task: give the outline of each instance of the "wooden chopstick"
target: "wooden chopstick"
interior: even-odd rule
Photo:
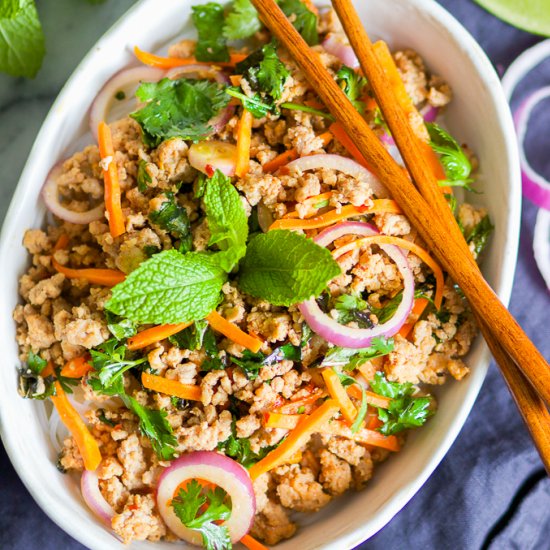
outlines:
[[[374,52],[371,42],[350,0],[331,0],[360,63],[363,72],[370,82],[381,110],[405,162],[422,196],[432,207],[439,218],[450,228],[459,228],[439,186],[433,170],[428,165],[420,148],[418,139],[414,133],[392,90],[379,75],[383,71]],[[547,408],[489,329],[488,325],[480,315],[475,315],[488,345],[500,368],[527,427],[530,432],[548,473],[550,474],[550,414]]]
[[[251,0],[264,23],[286,48],[331,113],[342,125],[348,134],[352,136],[355,144],[381,181],[388,189],[434,254],[441,265],[461,288],[468,299],[474,311],[485,320],[487,327],[506,352],[521,368],[526,377],[546,403],[550,403],[550,368],[545,360],[498,298],[482,276],[474,259],[464,242],[462,234],[458,229],[443,222],[388,153],[372,130],[356,110],[323,65],[318,55],[314,54],[277,5],[273,0]],[[383,73],[379,70],[376,77],[383,78]]]

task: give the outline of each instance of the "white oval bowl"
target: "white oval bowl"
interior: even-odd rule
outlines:
[[[0,345],[3,367],[0,371],[0,427],[4,444],[15,468],[34,498],[52,520],[81,543],[94,550],[120,550],[127,548],[96,520],[81,499],[78,484],[71,477],[60,474],[55,467],[56,457],[45,430],[43,404],[21,399],[16,392],[18,356],[12,312],[18,301],[18,279],[28,266],[28,256],[21,243],[25,229],[43,225],[45,210],[39,195],[42,184],[51,166],[74,149],[74,142],[87,131],[87,111],[94,97],[105,81],[122,67],[136,63],[131,51],[135,44],[146,50],[163,52],[174,37],[193,32],[188,20],[191,4],[201,3],[196,0],[143,0],[137,4],[103,36],[82,62],[64,87],[41,128],[21,177],[4,224],[0,246],[0,265],[4,266],[0,294]],[[521,202],[520,172],[511,116],[496,73],[478,44],[454,18],[433,0],[371,0],[354,2],[372,38],[384,38],[393,47],[411,47],[420,53],[432,71],[443,76],[453,89],[454,99],[446,115],[446,123],[455,135],[475,151],[481,162],[481,175],[478,185],[485,193],[470,198],[487,207],[496,228],[483,268],[485,276],[505,303],[509,300],[517,255]],[[276,548],[330,549],[339,550],[353,547],[370,537],[387,524],[420,488],[444,456],[463,425],[484,380],[489,362],[489,353],[479,338],[468,357],[471,374],[460,383],[451,381],[438,391],[439,412],[423,429],[412,434],[404,450],[377,468],[373,479],[364,491],[337,498],[321,512],[300,518],[299,534]],[[134,550],[148,550],[174,547],[167,543],[134,542]]]

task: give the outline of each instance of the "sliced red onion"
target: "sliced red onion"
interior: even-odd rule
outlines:
[[[85,225],[97,220],[101,219],[104,215],[105,208],[103,203],[90,210],[82,212],[78,212],[70,210],[61,204],[59,199],[58,186],[57,181],[62,172],[62,162],[54,165],[47,177],[41,192],[44,201],[48,209],[55,215],[65,221],[75,224]]]
[[[549,290],[550,290],[550,211],[542,209],[538,212],[535,226],[533,246],[534,255],[538,268],[544,279]]]
[[[263,202],[260,202],[257,207],[257,211],[258,223],[262,231],[265,233],[269,231],[269,227],[273,224],[274,220],[272,212],[269,209]]]
[[[368,183],[375,195],[379,198],[388,198],[389,194],[385,186],[367,169],[352,159],[338,155],[332,154],[317,154],[299,158],[287,164],[285,168],[291,171],[303,172],[309,170],[327,169],[339,171],[349,176],[364,180]]]
[[[141,66],[122,70],[118,72],[107,81],[94,100],[90,109],[89,118],[90,129],[96,140],[99,122],[107,119],[107,115],[112,104],[115,100],[115,95],[120,91],[126,90],[131,86],[137,87],[141,81],[155,82],[158,81],[166,74],[163,70],[153,67]]]
[[[232,509],[230,518],[223,524],[227,527],[232,542],[235,543],[248,533],[253,523],[256,508],[255,495],[250,477],[245,469],[237,462],[225,456],[213,451],[197,451],[182,456],[175,460],[161,475],[158,482],[157,495],[157,507],[162,518],[171,531],[180,538],[198,546],[202,546],[202,538],[198,531],[185,527],[175,513],[170,504],[179,486],[186,480],[199,479],[213,483],[225,490],[231,499]]]
[[[210,141],[202,141],[192,144],[189,150],[188,159],[191,166],[211,177],[215,170],[219,170],[225,175],[230,177],[234,176],[235,171],[237,151],[235,145],[221,141],[214,140]]]
[[[538,104],[550,97],[550,85],[537,91],[531,95],[523,102],[514,115],[514,121],[518,138],[520,160],[522,171],[522,186],[523,194],[538,206],[550,211],[550,182],[534,170],[529,162],[525,152],[524,143],[530,118],[533,111]]]
[[[437,118],[439,111],[437,107],[433,107],[432,105],[428,104],[420,111],[420,113],[426,123],[434,123]]]
[[[347,41],[343,34],[329,33],[322,44],[323,48],[329,53],[341,60],[343,64],[354,69],[358,68],[361,65],[352,48]]]
[[[101,494],[98,477],[96,471],[84,470],[81,477],[81,489],[82,495],[86,503],[92,511],[106,526],[111,527],[111,521],[115,514],[114,510]]]
[[[397,246],[391,245],[380,245],[381,249],[394,261],[403,278],[404,287],[402,300],[391,319],[386,322],[367,329],[353,328],[342,325],[322,311],[314,298],[298,304],[300,311],[312,330],[332,344],[349,348],[365,348],[369,346],[373,338],[383,336],[389,337],[395,335],[407,320],[413,306],[414,298],[414,276],[405,256]],[[372,225],[361,222],[344,222],[329,228],[320,233],[314,240],[317,244],[325,247],[344,235],[353,235],[370,236],[379,234],[378,230]]]

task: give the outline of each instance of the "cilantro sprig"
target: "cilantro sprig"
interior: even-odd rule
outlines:
[[[382,373],[378,372],[370,383],[371,388],[375,393],[392,399],[388,409],[378,408],[378,415],[383,424],[378,430],[385,435],[392,435],[407,429],[418,427],[423,425],[429,417],[435,414],[431,408],[432,400],[431,396],[421,397],[413,397],[415,390],[414,384],[406,383],[402,384],[388,381]]]
[[[332,366],[333,367],[340,367],[350,371],[369,360],[384,356],[392,352],[394,348],[394,338],[376,337],[373,338],[369,347],[356,349],[350,348],[346,348],[335,346],[328,350],[321,364],[322,367]]]
[[[319,36],[317,30],[317,16],[307,8],[304,2],[300,0],[278,0],[278,4],[285,15],[292,20],[292,24],[310,46],[317,45],[319,42]]]
[[[229,519],[231,512],[231,507],[226,503],[227,493],[219,487],[205,491],[202,485],[197,480],[193,479],[186,484],[185,488],[180,489],[177,496],[170,503],[176,515],[187,528],[198,531],[201,535],[204,547],[208,550],[230,550],[232,546],[228,530],[225,525],[216,523]]]
[[[365,108],[365,103],[358,99],[363,95],[364,89],[367,83],[366,79],[360,75],[350,67],[344,65],[336,74],[336,78],[337,82],[358,112],[363,113]]]
[[[224,24],[224,13],[223,6],[214,2],[210,2],[202,5],[192,6],[192,19],[198,33],[198,39],[195,51],[195,56],[198,61],[213,61],[226,62],[230,60],[229,52],[223,30]]]
[[[157,210],[151,211],[149,215],[150,220],[159,227],[169,232],[176,238],[180,240],[180,244],[179,248],[180,252],[186,252],[192,249],[192,239],[190,221],[186,209],[178,204],[173,193],[167,191],[164,195],[165,199]]]
[[[467,236],[467,243],[473,246],[473,250],[476,257],[478,257],[485,248],[488,242],[489,238],[493,231],[494,227],[488,215],[485,215],[478,224],[476,224]]]

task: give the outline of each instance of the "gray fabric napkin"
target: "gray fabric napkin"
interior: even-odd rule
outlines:
[[[499,372],[492,366],[475,406],[465,426],[449,453],[422,489],[387,527],[359,547],[365,550],[398,550],[409,548],[476,550],[480,549],[501,550],[542,550],[550,548],[547,536],[550,531],[550,481],[545,474]],[[58,549],[76,550],[84,548],[55,526],[37,506],[16,475],[3,449],[0,446],[0,548],[7,550]],[[511,311],[545,356],[550,358],[550,324],[547,319],[550,297],[536,268],[531,247],[536,208],[526,200],[523,209],[522,230],[519,259],[511,305]],[[440,0],[442,4],[463,23],[480,43],[498,69],[503,69],[522,51],[537,42],[538,38],[504,24],[469,0]],[[529,145],[533,152],[533,165],[545,169],[550,178],[550,157],[539,143],[549,144],[548,126],[538,124],[529,137]],[[537,72],[527,86],[550,85],[550,65]],[[0,159],[8,162],[8,158],[0,148]],[[545,141],[540,140],[545,131]]]

